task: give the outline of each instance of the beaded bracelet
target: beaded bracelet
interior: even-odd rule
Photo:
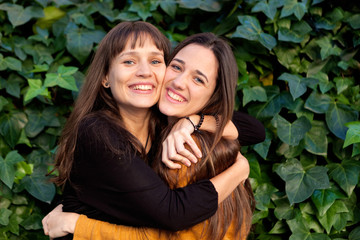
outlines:
[[[216,123],[216,128],[218,128],[220,124],[219,122],[219,118],[218,114],[215,114],[214,116]]]
[[[204,120],[204,114],[202,114],[201,113],[199,122],[196,126],[189,117],[185,117],[185,119],[186,119],[193,125],[194,129],[194,131],[199,131],[200,128]]]

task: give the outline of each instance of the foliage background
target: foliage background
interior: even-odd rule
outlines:
[[[359,188],[360,156],[360,123],[359,119],[360,101],[359,85],[360,69],[359,57],[360,37],[360,6],[357,1],[315,0],[244,0],[230,1],[202,0],[122,1],[38,0],[34,1],[22,0],[0,1],[0,208],[0,239],[47,239],[41,231],[41,219],[54,205],[61,192],[45,176],[50,171],[57,140],[82,82],[93,52],[105,33],[122,20],[145,20],[158,26],[174,44],[193,33],[211,31],[227,38],[232,45],[237,59],[240,73],[237,98],[237,108],[248,112],[263,122],[267,131],[266,142],[243,149],[251,164],[251,179],[257,203],[253,221],[255,227],[249,239],[360,239],[360,192]]]

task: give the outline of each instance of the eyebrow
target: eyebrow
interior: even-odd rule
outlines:
[[[195,70],[197,74],[201,75],[202,76],[206,79],[207,82],[209,82],[209,81],[206,75],[199,70]],[[183,65],[185,65],[185,62],[183,60],[176,58],[174,58],[173,61],[176,61]]]
[[[138,52],[134,51],[126,51],[128,52],[124,52],[120,53],[119,57],[126,56],[130,55],[129,56],[139,55]],[[155,52],[150,52],[150,55],[155,56],[159,55],[163,57],[165,55],[161,52],[157,52],[153,51]]]

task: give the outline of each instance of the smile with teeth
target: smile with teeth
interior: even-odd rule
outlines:
[[[133,88],[131,89],[136,90],[141,90],[143,91],[152,90],[153,86],[151,85],[135,85],[131,87]]]
[[[186,100],[180,96],[169,90],[168,91],[168,96],[172,99],[179,102],[183,102]]]

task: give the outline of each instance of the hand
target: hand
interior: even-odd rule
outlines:
[[[176,123],[167,137],[163,143],[162,158],[162,162],[168,167],[172,169],[181,168],[181,165],[172,161],[177,161],[182,163],[187,166],[191,166],[191,162],[196,163],[197,161],[197,157],[201,159],[202,155],[201,152],[191,135],[194,131],[194,128],[190,122],[186,119],[182,118]],[[189,151],[189,150],[185,148],[185,142],[189,146],[193,153]],[[200,116],[193,116],[190,118],[195,118]],[[192,119],[192,121],[197,122],[195,121]]]
[[[234,164],[237,164],[241,170],[241,179],[242,179],[241,183],[243,184],[245,181],[249,176],[250,172],[250,168],[248,160],[239,152],[238,153],[236,160]]]
[[[77,220],[80,215],[75,213],[71,213],[63,212],[62,209],[63,205],[61,204],[60,204],[48,214],[43,218],[42,222],[45,235],[49,235],[51,239],[59,237],[65,236],[70,233],[74,233]]]

